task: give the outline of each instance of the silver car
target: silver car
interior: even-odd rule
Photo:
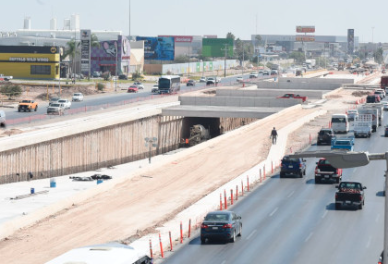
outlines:
[[[72,97],[72,100],[73,102],[78,101],[83,101],[83,94],[81,93],[74,93]]]
[[[63,115],[64,113],[65,108],[63,104],[57,103],[52,103],[47,109],[47,113],[48,115],[51,114]]]

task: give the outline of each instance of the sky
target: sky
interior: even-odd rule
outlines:
[[[130,23],[131,35],[147,36],[166,35],[216,35],[224,38],[228,32],[232,32],[238,39],[251,39],[251,34],[270,34],[295,35],[296,26],[315,26],[317,35],[326,35],[347,36],[347,29],[353,29],[360,42],[388,42],[388,30],[383,26],[387,23],[388,1],[380,0],[326,0],[322,1],[310,0],[216,0],[104,0],[3,0],[2,7],[3,12],[0,18],[0,31],[7,32],[23,28],[24,17],[30,17],[32,29],[50,29],[50,18],[56,18],[58,29],[63,29],[63,19],[70,19],[72,14],[79,14],[81,29],[102,30],[120,30],[124,35],[128,35]]]

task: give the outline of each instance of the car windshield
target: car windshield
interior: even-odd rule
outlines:
[[[332,118],[332,123],[345,123],[346,122],[345,118]]]
[[[83,94],[77,93],[76,93],[72,96],[81,96]]]
[[[229,214],[209,214],[205,217],[205,221],[228,221],[229,219]]]
[[[328,130],[321,130],[319,133],[319,135],[329,134],[332,132]]]
[[[22,103],[30,103],[32,101],[30,100],[22,100]]]
[[[53,104],[50,106],[55,107],[60,107],[60,104]]]
[[[51,98],[50,101],[56,101],[60,100],[60,98]]]
[[[330,165],[330,162],[327,160],[320,160],[319,163],[321,165]]]
[[[67,101],[65,100],[58,100],[59,103],[65,103]]]
[[[283,161],[292,162],[299,162],[299,158],[291,158],[287,156],[288,157],[284,157],[283,160]]]
[[[350,141],[336,141],[336,143],[334,144],[339,145],[350,145]]]

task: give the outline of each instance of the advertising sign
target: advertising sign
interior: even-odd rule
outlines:
[[[136,37],[137,42],[138,41],[144,41],[144,58],[147,60],[161,60],[170,61],[174,60],[174,47],[175,49],[174,37]]]
[[[315,26],[296,26],[296,32],[299,33],[315,33]]]
[[[206,38],[202,39],[202,55],[205,57],[224,57],[225,55],[225,50],[227,56],[232,57],[233,55],[233,39],[229,38]]]
[[[295,41],[306,42],[311,42],[315,41],[315,36],[309,35],[298,35],[295,37]]]
[[[170,35],[158,35],[158,37],[173,37],[175,43],[180,42],[186,42],[191,43],[193,40],[193,36],[186,36]]]
[[[91,30],[82,30],[80,31],[81,35],[80,37],[81,41],[81,72],[86,76],[90,76],[90,71],[91,51]]]
[[[348,54],[352,55],[354,52],[354,29],[348,29],[347,39],[348,45]]]

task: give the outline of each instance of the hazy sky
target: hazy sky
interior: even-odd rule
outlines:
[[[131,34],[144,36],[169,35],[195,35],[214,34],[224,38],[229,31],[241,39],[250,39],[251,34],[257,33],[262,34],[283,34],[290,35],[295,34],[295,26],[300,25],[314,25],[316,29],[316,35],[346,35],[349,28],[355,28],[355,35],[359,37],[360,42],[371,42],[373,37],[373,42],[388,42],[388,31],[385,25],[387,25],[388,1],[382,0],[370,0],[366,1],[354,0],[281,0],[275,1],[269,0],[131,0]],[[63,27],[63,20],[74,14],[80,14],[80,24],[82,29],[109,30],[120,30],[127,36],[129,27],[129,0],[33,0],[3,0],[0,21],[0,31],[12,31],[23,28],[23,20],[25,16],[31,17],[32,29],[49,29],[51,17],[56,17],[59,30]]]

